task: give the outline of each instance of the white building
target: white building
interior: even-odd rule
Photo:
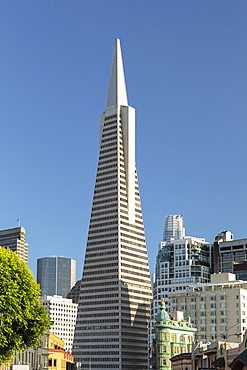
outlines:
[[[183,219],[183,215],[167,215],[165,221],[164,232],[163,236],[163,240],[164,242],[169,241],[171,241],[171,239],[180,239],[184,237],[185,236],[185,232]]]
[[[153,294],[153,299],[150,308],[149,335],[149,347],[150,347],[154,338],[153,331],[153,325],[162,299],[164,299],[168,312],[170,312],[170,295],[185,292],[188,286],[194,283],[206,283],[210,281],[211,246],[211,244],[206,242],[204,238],[200,238],[188,236],[181,239],[173,239],[169,242],[162,242],[159,244],[158,253],[156,259],[156,267],[154,280],[152,284]]]
[[[74,334],[75,325],[76,321],[78,304],[73,303],[71,299],[67,299],[60,296],[42,296],[41,298],[42,304],[46,307],[48,315],[53,323],[51,327],[50,331],[64,341],[66,350],[71,353],[73,344]]]
[[[100,141],[98,166],[95,185],[81,285],[77,319],[73,349],[76,362],[81,362],[82,368],[103,369],[129,369],[142,370],[148,368],[148,353],[147,332],[152,294],[139,188],[135,160],[135,109],[128,104],[121,50],[120,40],[116,38],[113,57],[106,109],[100,117]]]

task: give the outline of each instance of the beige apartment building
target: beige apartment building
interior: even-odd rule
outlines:
[[[195,339],[205,343],[214,340],[220,340],[239,343],[243,340],[243,335],[246,329],[247,311],[247,284],[245,281],[237,280],[235,275],[231,273],[224,273],[220,274],[215,274],[211,275],[211,283],[200,284],[196,284],[189,286],[186,292],[179,293],[170,295],[171,303],[171,316],[173,311],[183,311],[185,316],[190,316],[192,324],[197,328]]]

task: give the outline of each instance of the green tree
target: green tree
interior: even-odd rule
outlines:
[[[14,350],[20,352],[30,347],[38,347],[40,337],[50,326],[50,320],[47,315],[45,308],[41,304],[39,299],[40,291],[39,285],[35,281],[33,275],[24,262],[20,260],[17,254],[7,249],[0,247],[0,364],[8,361],[12,356]]]

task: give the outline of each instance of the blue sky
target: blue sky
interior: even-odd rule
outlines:
[[[26,239],[29,244],[29,265],[36,278],[36,259],[43,256],[58,255],[77,259],[77,278],[81,277],[98,158],[99,116],[105,109],[115,37],[121,38],[129,102],[136,110],[136,158],[151,273],[154,269],[157,247],[162,238],[165,216],[169,214],[183,214],[187,235],[203,237],[211,243],[221,230],[230,230],[236,239],[247,237],[246,222],[247,196],[246,144],[247,128],[247,47],[247,0],[218,0],[108,1],[47,1],[12,1],[2,0],[0,4],[0,159],[1,170],[0,229],[18,226],[15,220],[19,218],[26,229]]]

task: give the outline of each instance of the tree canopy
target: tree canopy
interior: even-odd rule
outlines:
[[[41,336],[50,326],[50,320],[47,315],[46,310],[42,305],[39,299],[40,291],[39,285],[35,281],[31,272],[24,262],[20,260],[17,254],[7,249],[0,247],[0,365],[12,358],[13,351],[21,352],[30,347],[37,347]]]

